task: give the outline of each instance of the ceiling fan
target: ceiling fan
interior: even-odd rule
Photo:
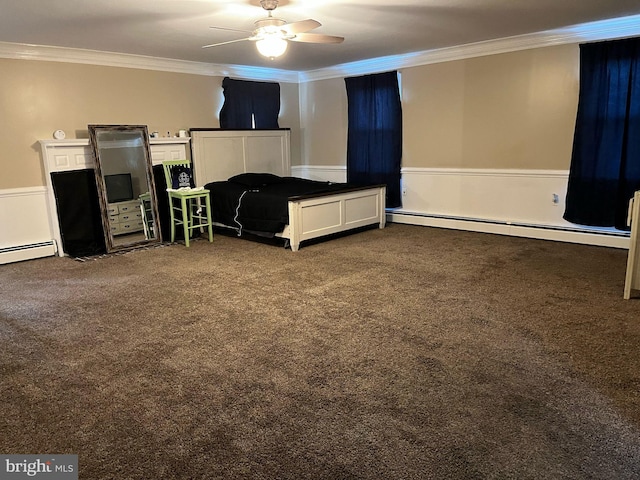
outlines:
[[[209,48],[247,40],[256,42],[257,49],[263,55],[271,59],[278,57],[285,53],[289,41],[326,44],[333,43],[340,43],[344,41],[344,37],[312,33],[307,33],[321,26],[320,22],[310,19],[289,23],[273,16],[272,12],[277,8],[279,0],[260,0],[261,7],[268,12],[268,17],[254,21],[255,28],[252,32],[221,27],[210,27],[210,28],[250,33],[248,37],[203,46],[202,48]]]

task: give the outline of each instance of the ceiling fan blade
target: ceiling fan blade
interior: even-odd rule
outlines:
[[[322,34],[304,33],[299,33],[294,37],[290,39],[291,41],[307,43],[312,43],[335,44],[344,42],[344,37],[327,35]]]
[[[321,23],[315,20],[308,19],[305,20],[289,23],[281,26],[280,28],[288,33],[293,34],[303,33],[312,30],[321,26]]]
[[[214,29],[221,30],[238,32],[247,33],[253,33],[250,31],[237,29],[231,28],[221,27],[215,26],[211,26],[208,28]]]
[[[218,43],[206,45],[201,47],[202,49],[207,48],[219,46],[229,44],[243,41],[250,40],[250,38],[242,38],[240,39],[232,40]]]

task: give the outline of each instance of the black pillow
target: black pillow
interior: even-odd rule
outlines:
[[[179,166],[174,166],[171,170],[172,184],[171,188],[175,189],[184,188],[195,188],[195,185],[191,169],[187,167],[178,165]]]
[[[229,181],[235,183],[243,185],[249,187],[257,187],[264,186],[272,184],[282,183],[283,179],[276,175],[268,173],[242,173],[229,178]]]

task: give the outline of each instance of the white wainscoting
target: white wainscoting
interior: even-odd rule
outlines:
[[[315,166],[301,165],[293,166],[292,164],[291,168],[292,176],[320,181],[340,182],[342,183],[346,182],[346,167],[342,166]]]
[[[21,188],[0,190],[0,252],[0,265],[13,262],[54,255],[56,251],[56,246],[51,236],[47,203],[47,193],[45,187],[31,187],[27,188]]]
[[[563,218],[568,177],[567,170],[468,169],[427,168],[402,168],[403,208],[387,209],[387,219],[392,222],[464,230],[629,249],[629,234],[613,229],[585,227],[567,222]],[[316,180],[346,182],[346,167],[336,166],[292,166],[292,175]]]

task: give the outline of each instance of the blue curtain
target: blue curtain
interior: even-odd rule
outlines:
[[[358,184],[386,184],[387,188],[386,206],[392,208],[401,206],[401,189],[400,185],[402,149],[402,113],[397,72],[393,72],[346,78],[345,82],[348,100],[347,180],[347,182]]]
[[[640,187],[640,38],[628,39],[580,45],[580,84],[579,101],[564,218],[570,222],[584,225],[610,227],[626,230],[626,218],[629,200]]]
[[[252,116],[256,129],[279,129],[278,118],[280,107],[280,87],[278,83],[237,80],[225,77],[222,84],[225,100],[220,113],[220,127],[224,129],[252,129]]]

